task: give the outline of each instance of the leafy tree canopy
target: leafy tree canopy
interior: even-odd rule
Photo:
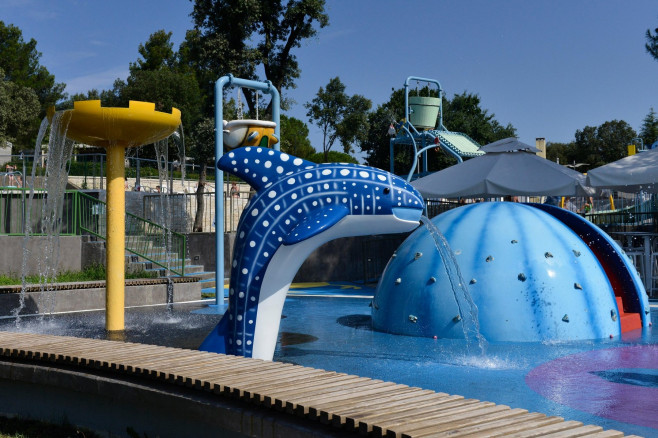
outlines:
[[[638,137],[636,133],[625,121],[613,120],[604,123],[597,127],[587,126],[581,130],[577,130],[575,134],[575,142],[573,155],[568,157],[569,162],[586,163],[589,165],[586,169],[591,169],[622,158],[627,155],[627,146],[632,138]]]
[[[548,142],[546,150],[546,158],[551,161],[556,162],[563,165],[575,162],[575,142],[566,143],[552,142]],[[582,169],[578,169],[579,171]]]
[[[164,30],[159,30],[149,36],[149,40],[145,43],[139,45],[138,52],[143,57],[134,63],[130,63],[130,72],[133,74],[138,71],[152,71],[167,68],[171,69],[177,66],[177,55],[173,48],[173,44],[171,41],[172,32],[167,32]]]
[[[320,164],[323,163],[349,163],[358,164],[358,161],[352,156],[348,154],[342,152],[334,151],[329,151],[327,155],[323,153],[319,152],[314,153],[310,156],[308,158],[309,161]]]
[[[230,73],[241,78],[256,80],[268,79],[282,94],[285,89],[296,87],[294,81],[300,77],[300,68],[292,49],[300,47],[302,41],[317,35],[316,26],[323,27],[328,26],[329,18],[325,12],[325,0],[255,0],[251,1],[235,0],[195,0],[192,15],[196,30],[187,33],[186,42],[181,51],[186,62],[196,65],[195,70],[201,73],[200,82],[204,87],[206,96],[213,97],[212,84],[220,77]],[[255,101],[254,94],[247,90],[245,94],[250,113],[254,113]],[[266,78],[259,77],[257,67],[262,67]],[[207,106],[212,102],[207,101]]]
[[[444,124],[450,131],[461,132],[466,134],[481,145],[484,145],[505,138],[516,136],[516,130],[510,123],[503,127],[495,118],[495,114],[490,114],[488,110],[481,107],[481,101],[479,95],[468,93],[465,91],[461,94],[455,95],[452,100],[444,99],[443,108],[443,118]]]
[[[34,120],[38,120],[40,107],[37,95],[34,90],[28,87],[20,85],[7,79],[2,68],[0,68],[0,145],[4,146],[5,142],[10,142],[13,144],[20,143],[22,147],[18,147],[21,149],[29,147],[32,132],[31,127]]]
[[[307,159],[316,153],[308,137],[309,133],[308,127],[305,123],[298,119],[281,114],[280,117],[280,132],[281,136],[280,143],[280,149],[284,152],[303,159]]]
[[[322,151],[326,160],[328,160],[328,153],[337,141],[342,145],[344,153],[349,153],[353,151],[353,144],[358,143],[367,139],[368,125],[368,112],[371,106],[371,101],[363,96],[357,95],[350,96],[345,93],[346,86],[341,82],[339,76],[331,79],[325,88],[320,88],[316,96],[312,101],[305,104],[310,122],[316,125],[321,129],[323,136]]]
[[[645,46],[646,50],[654,59],[658,61],[658,27],[653,31],[655,32],[653,35],[650,29],[647,30],[645,35],[646,39],[646,43]]]
[[[41,105],[41,116],[45,116],[46,109],[54,104],[65,96],[64,92],[65,84],[61,83],[55,83],[55,78],[45,67],[38,64],[41,53],[36,50],[37,41],[32,39],[25,43],[22,36],[22,31],[17,27],[10,24],[6,25],[0,20],[0,66],[4,71],[4,78],[20,86],[31,88],[36,94]]]
[[[658,141],[658,117],[652,106],[648,115],[643,119],[643,123],[639,134],[642,138],[645,146],[650,147],[654,142]]]

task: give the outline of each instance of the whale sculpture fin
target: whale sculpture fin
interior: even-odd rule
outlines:
[[[270,183],[279,179],[290,173],[299,171],[300,169],[317,167],[317,164],[268,148],[258,147],[244,147],[233,150],[222,156],[219,161],[217,167],[239,177],[251,186],[258,191],[264,188]],[[259,169],[258,174],[252,170],[255,168]],[[253,168],[249,165],[253,162]]]
[[[229,334],[229,324],[228,309],[227,311],[216,326],[208,335],[202,343],[198,350],[225,354],[227,353],[226,344]],[[221,291],[218,287],[216,294]]]
[[[297,243],[317,235],[337,223],[343,218],[348,215],[349,211],[347,207],[341,205],[325,208],[314,212],[306,217],[295,226],[284,239],[283,244],[290,245]]]

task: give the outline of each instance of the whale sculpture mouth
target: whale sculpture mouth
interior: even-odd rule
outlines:
[[[393,215],[398,219],[404,221],[414,222],[419,223],[422,212],[422,210],[413,208],[397,207],[392,209]]]

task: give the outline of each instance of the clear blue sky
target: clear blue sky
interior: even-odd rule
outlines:
[[[331,24],[296,51],[302,72],[297,89],[285,93],[297,102],[289,114],[307,122],[303,106],[333,77],[339,76],[350,94],[361,94],[372,100],[375,106],[388,100],[392,88],[400,88],[409,75],[438,79],[449,97],[464,91],[478,94],[484,107],[502,124],[513,123],[522,142],[533,144],[536,137],[544,137],[550,142],[572,141],[576,130],[615,119],[624,120],[638,131],[651,106],[658,111],[658,63],[644,50],[645,30],[658,27],[658,3],[654,0],[585,0],[506,1],[470,0],[453,1],[330,0],[326,3]],[[193,4],[185,0],[115,0],[111,1],[57,0],[1,0],[0,20],[21,27],[25,39],[34,38],[42,55],[41,62],[71,93],[110,88],[115,78],[127,78],[129,63],[138,59],[137,47],[158,29],[172,31],[176,48],[192,25],[189,16]],[[315,126],[309,125],[314,146],[321,149],[321,137]]]

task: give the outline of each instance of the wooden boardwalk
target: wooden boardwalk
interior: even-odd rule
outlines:
[[[377,437],[494,436],[537,437],[623,437],[623,433],[556,417],[463,397],[377,380],[283,363],[270,362],[189,350],[123,342],[8,332],[0,332],[0,361],[39,364],[54,367],[74,368],[78,371],[110,373],[115,378],[129,377],[188,387],[243,403],[280,411],[320,423],[317,427]]]

